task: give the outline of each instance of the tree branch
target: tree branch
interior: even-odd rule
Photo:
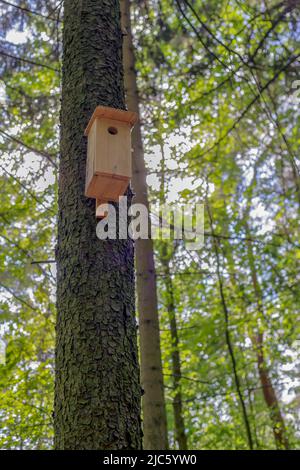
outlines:
[[[46,158],[56,169],[58,169],[58,165],[56,163],[53,159],[53,156],[55,159],[56,155],[52,154],[50,154],[42,150],[40,150],[30,146],[16,137],[12,136],[2,129],[0,129],[0,133],[14,142],[32,152],[42,156]]]

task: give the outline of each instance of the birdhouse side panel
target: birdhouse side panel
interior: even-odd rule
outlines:
[[[95,164],[94,171],[98,174],[102,173],[124,177],[131,178],[131,128],[129,124],[119,121],[101,118],[103,119],[96,119],[96,145]]]
[[[88,137],[87,159],[86,168],[86,184],[85,191],[87,196],[92,196],[91,192],[95,182],[95,172],[96,150],[96,131],[97,133],[96,123],[94,122],[90,130]]]

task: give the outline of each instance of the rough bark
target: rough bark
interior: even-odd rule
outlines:
[[[142,404],[143,414],[144,448],[148,450],[168,449],[167,430],[167,422],[165,406],[163,378],[160,342],[159,321],[157,302],[156,280],[152,239],[141,240],[137,240],[135,244],[135,258],[137,278],[136,282],[139,325],[141,372],[141,380],[144,393]],[[128,109],[134,111],[140,115],[139,106],[139,99],[135,67],[135,60],[132,37],[129,0],[121,0],[121,4],[124,40],[124,64],[126,99]],[[133,159],[133,174],[132,183],[134,194],[134,203],[142,204],[149,209],[145,164],[141,128],[139,124],[134,127],[132,135]]]
[[[61,154],[59,180],[59,203],[57,255],[57,326],[55,404],[54,408],[55,448],[60,449],[139,449],[141,445],[140,404],[140,389],[136,337],[136,323],[134,309],[134,286],[133,245],[130,240],[116,240],[100,241],[96,236],[95,201],[84,196],[87,141],[84,135],[84,130],[95,107],[101,105],[125,109],[123,83],[122,56],[122,39],[119,0],[65,0],[64,35],[61,122]]]

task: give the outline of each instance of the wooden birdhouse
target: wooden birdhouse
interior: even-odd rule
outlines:
[[[120,196],[124,195],[129,184],[132,175],[131,162],[131,130],[137,119],[137,113],[102,106],[98,106],[95,110],[91,118],[85,131],[88,141],[85,196],[96,199],[96,209],[100,204],[112,201],[118,202]]]

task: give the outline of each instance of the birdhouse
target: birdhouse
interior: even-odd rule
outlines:
[[[96,199],[96,209],[101,204],[110,201],[114,201],[118,202],[120,196],[125,193],[130,181],[132,175],[131,164],[131,130],[137,119],[137,113],[102,106],[98,106],[95,110],[91,118],[85,131],[88,141],[85,196]]]

